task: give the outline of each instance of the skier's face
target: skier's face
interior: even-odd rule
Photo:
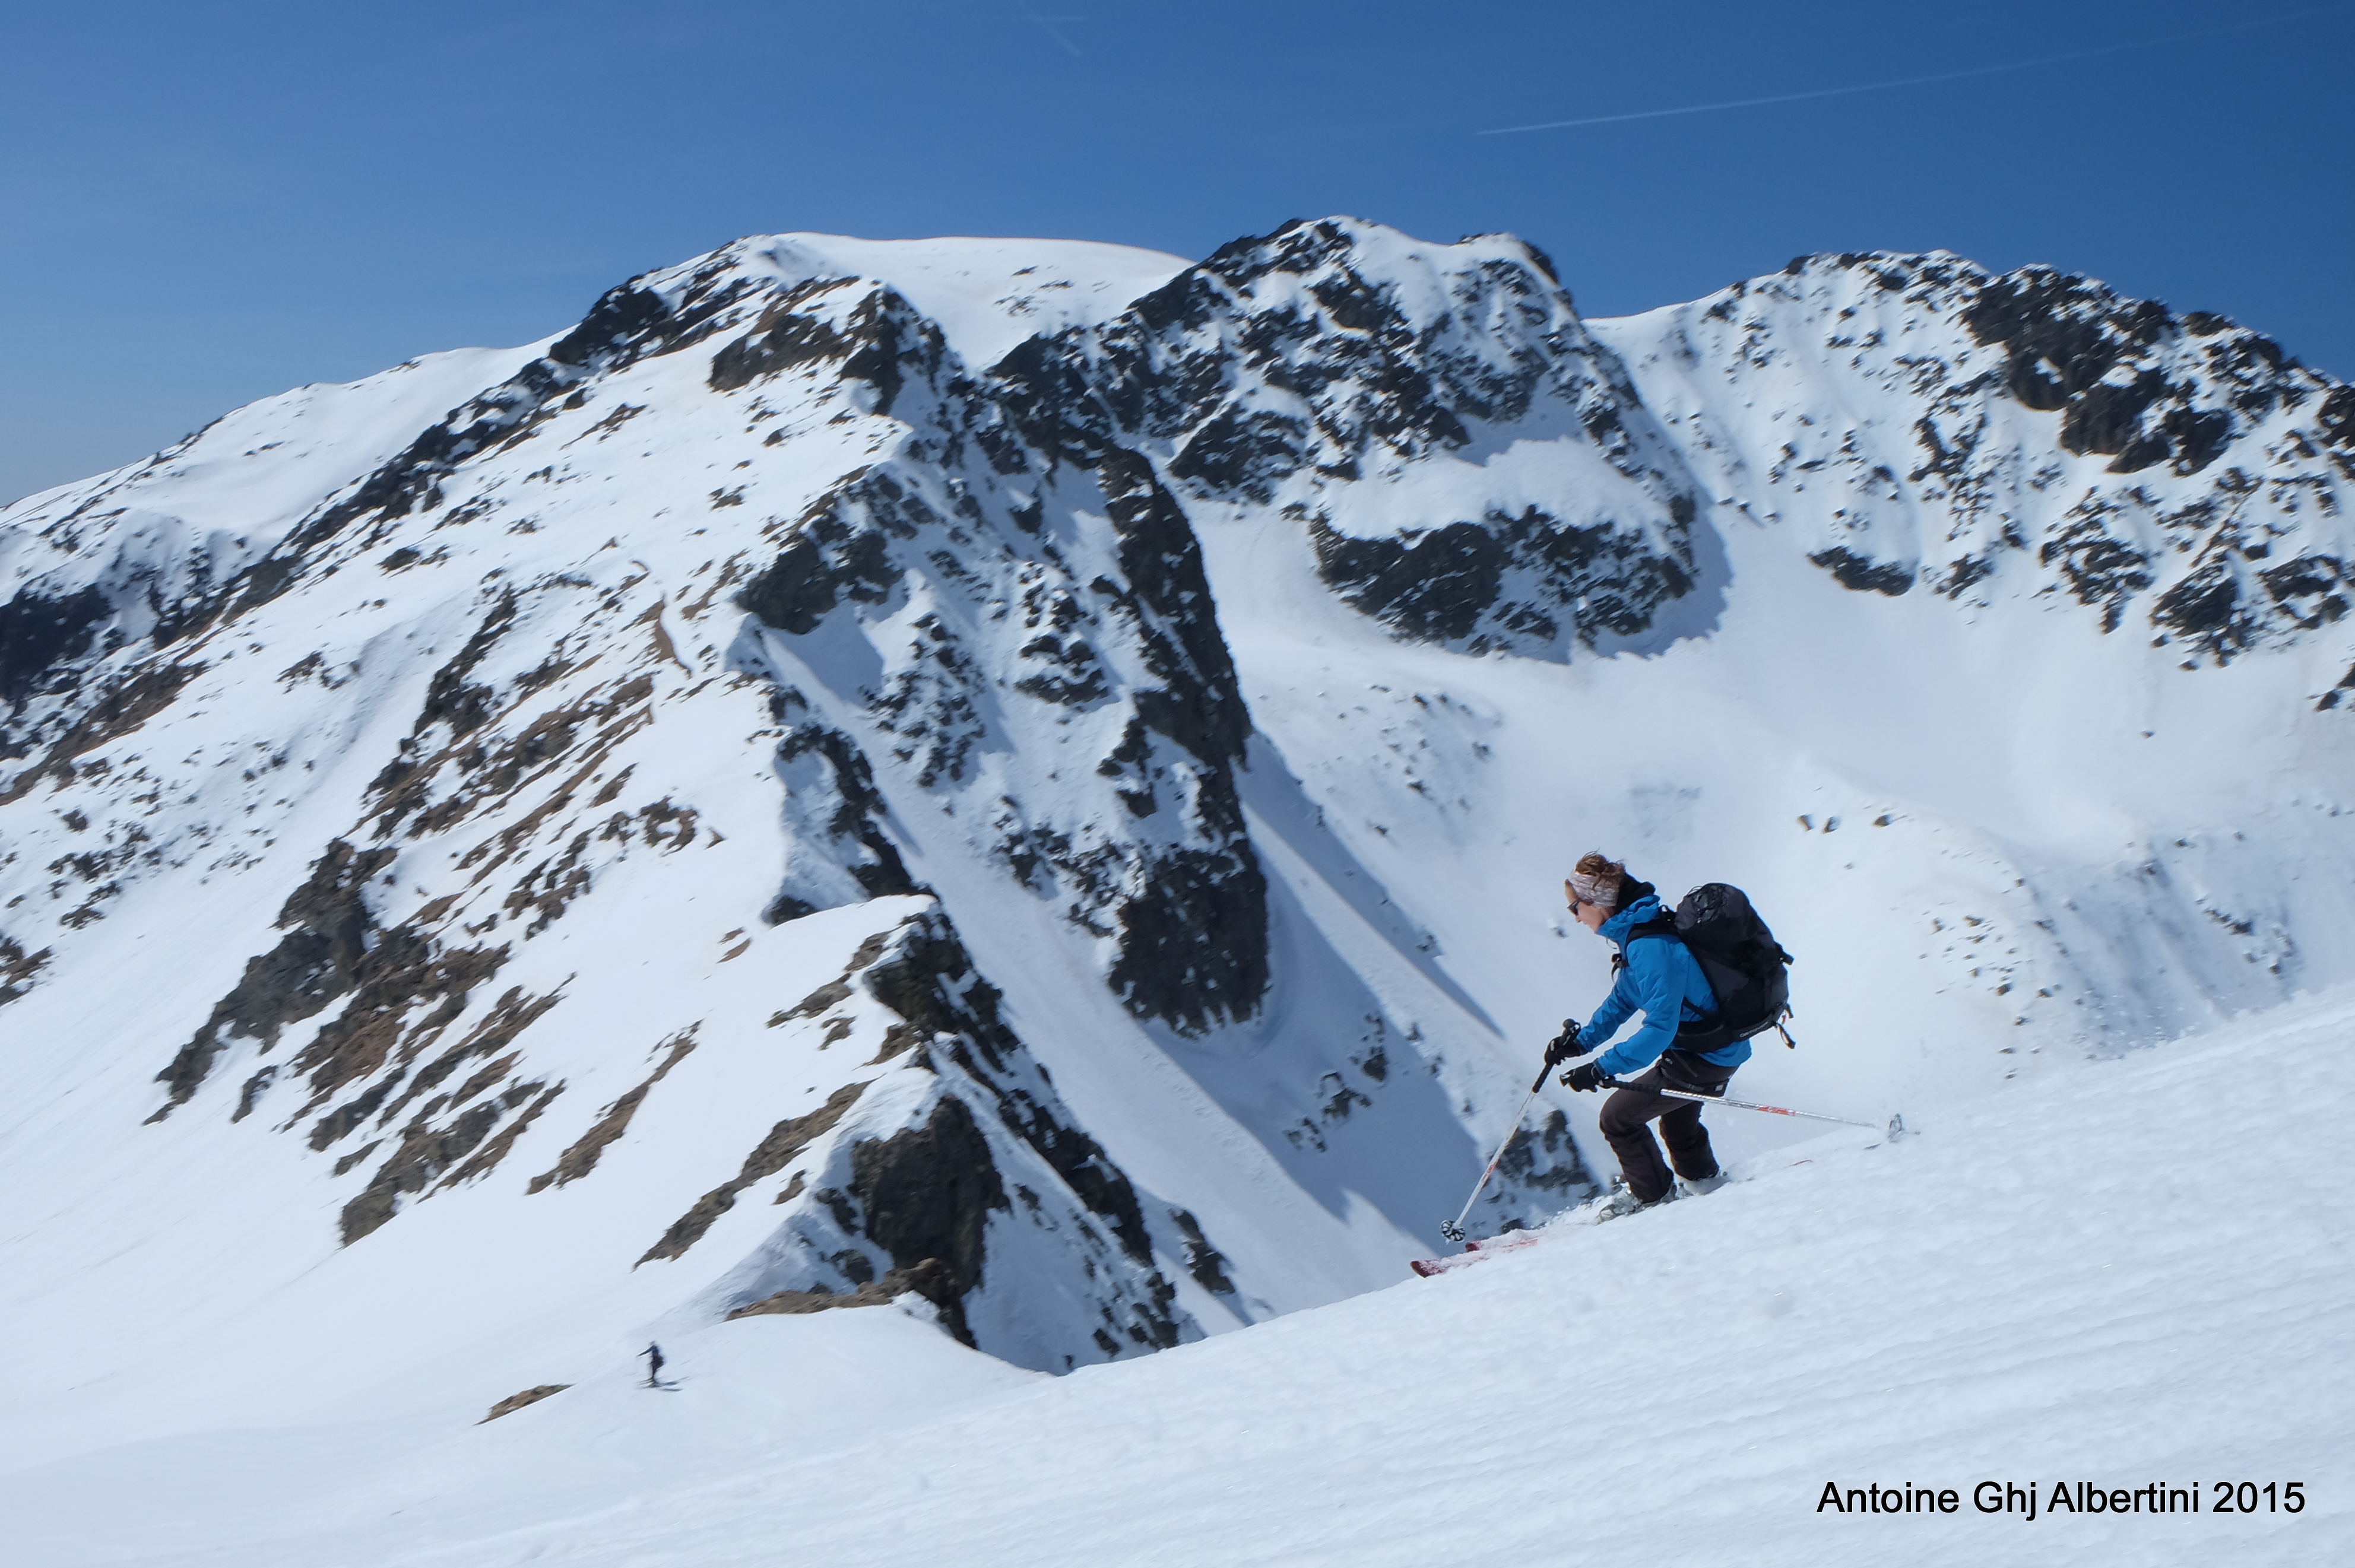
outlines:
[[[1572,885],[1566,880],[1564,885],[1566,897],[1574,918],[1591,931],[1598,932],[1612,911],[1597,904],[1581,900]]]

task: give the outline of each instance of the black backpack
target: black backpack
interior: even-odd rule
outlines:
[[[1675,908],[1631,928],[1626,941],[1647,937],[1671,937],[1682,941],[1699,963],[1717,1000],[1717,1011],[1704,1019],[1681,1022],[1674,1048],[1695,1053],[1709,1053],[1776,1027],[1790,1013],[1787,967],[1794,959],[1778,944],[1742,891],[1729,885],[1711,883],[1690,891]]]

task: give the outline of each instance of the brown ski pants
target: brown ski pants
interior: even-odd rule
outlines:
[[[1653,1203],[1667,1196],[1672,1184],[1671,1171],[1689,1181],[1700,1181],[1719,1173],[1708,1134],[1701,1123],[1702,1104],[1651,1092],[1662,1080],[1657,1065],[1609,1097],[1601,1109],[1600,1130],[1617,1159],[1629,1191],[1639,1202]],[[1696,1061],[1694,1068],[1711,1076],[1691,1086],[1698,1092],[1721,1093],[1734,1070]],[[1668,1152],[1666,1164],[1647,1124],[1657,1118]]]

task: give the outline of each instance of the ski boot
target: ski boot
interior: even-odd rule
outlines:
[[[1593,1223],[1599,1224],[1669,1202],[1678,1195],[1673,1186],[1666,1195],[1651,1203],[1641,1202],[1623,1183],[1614,1182],[1612,1192],[1595,1203]]]

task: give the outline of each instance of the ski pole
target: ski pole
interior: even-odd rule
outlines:
[[[1441,1232],[1444,1238],[1451,1243],[1461,1243],[1465,1238],[1462,1224],[1515,1136],[1519,1132],[1521,1120],[1530,1102],[1542,1087],[1550,1065],[1540,1066],[1538,1076],[1518,1108],[1504,1136],[1458,1215],[1454,1221],[1442,1224]]]
[[[1820,1120],[1884,1131],[1892,1139],[1904,1135],[1902,1115],[1893,1115],[1884,1128],[1879,1124],[1734,1099],[1730,1097],[1657,1086],[1642,1086],[1606,1077],[1602,1083],[1613,1088],[1629,1088],[1670,1097],[1794,1118]]]

